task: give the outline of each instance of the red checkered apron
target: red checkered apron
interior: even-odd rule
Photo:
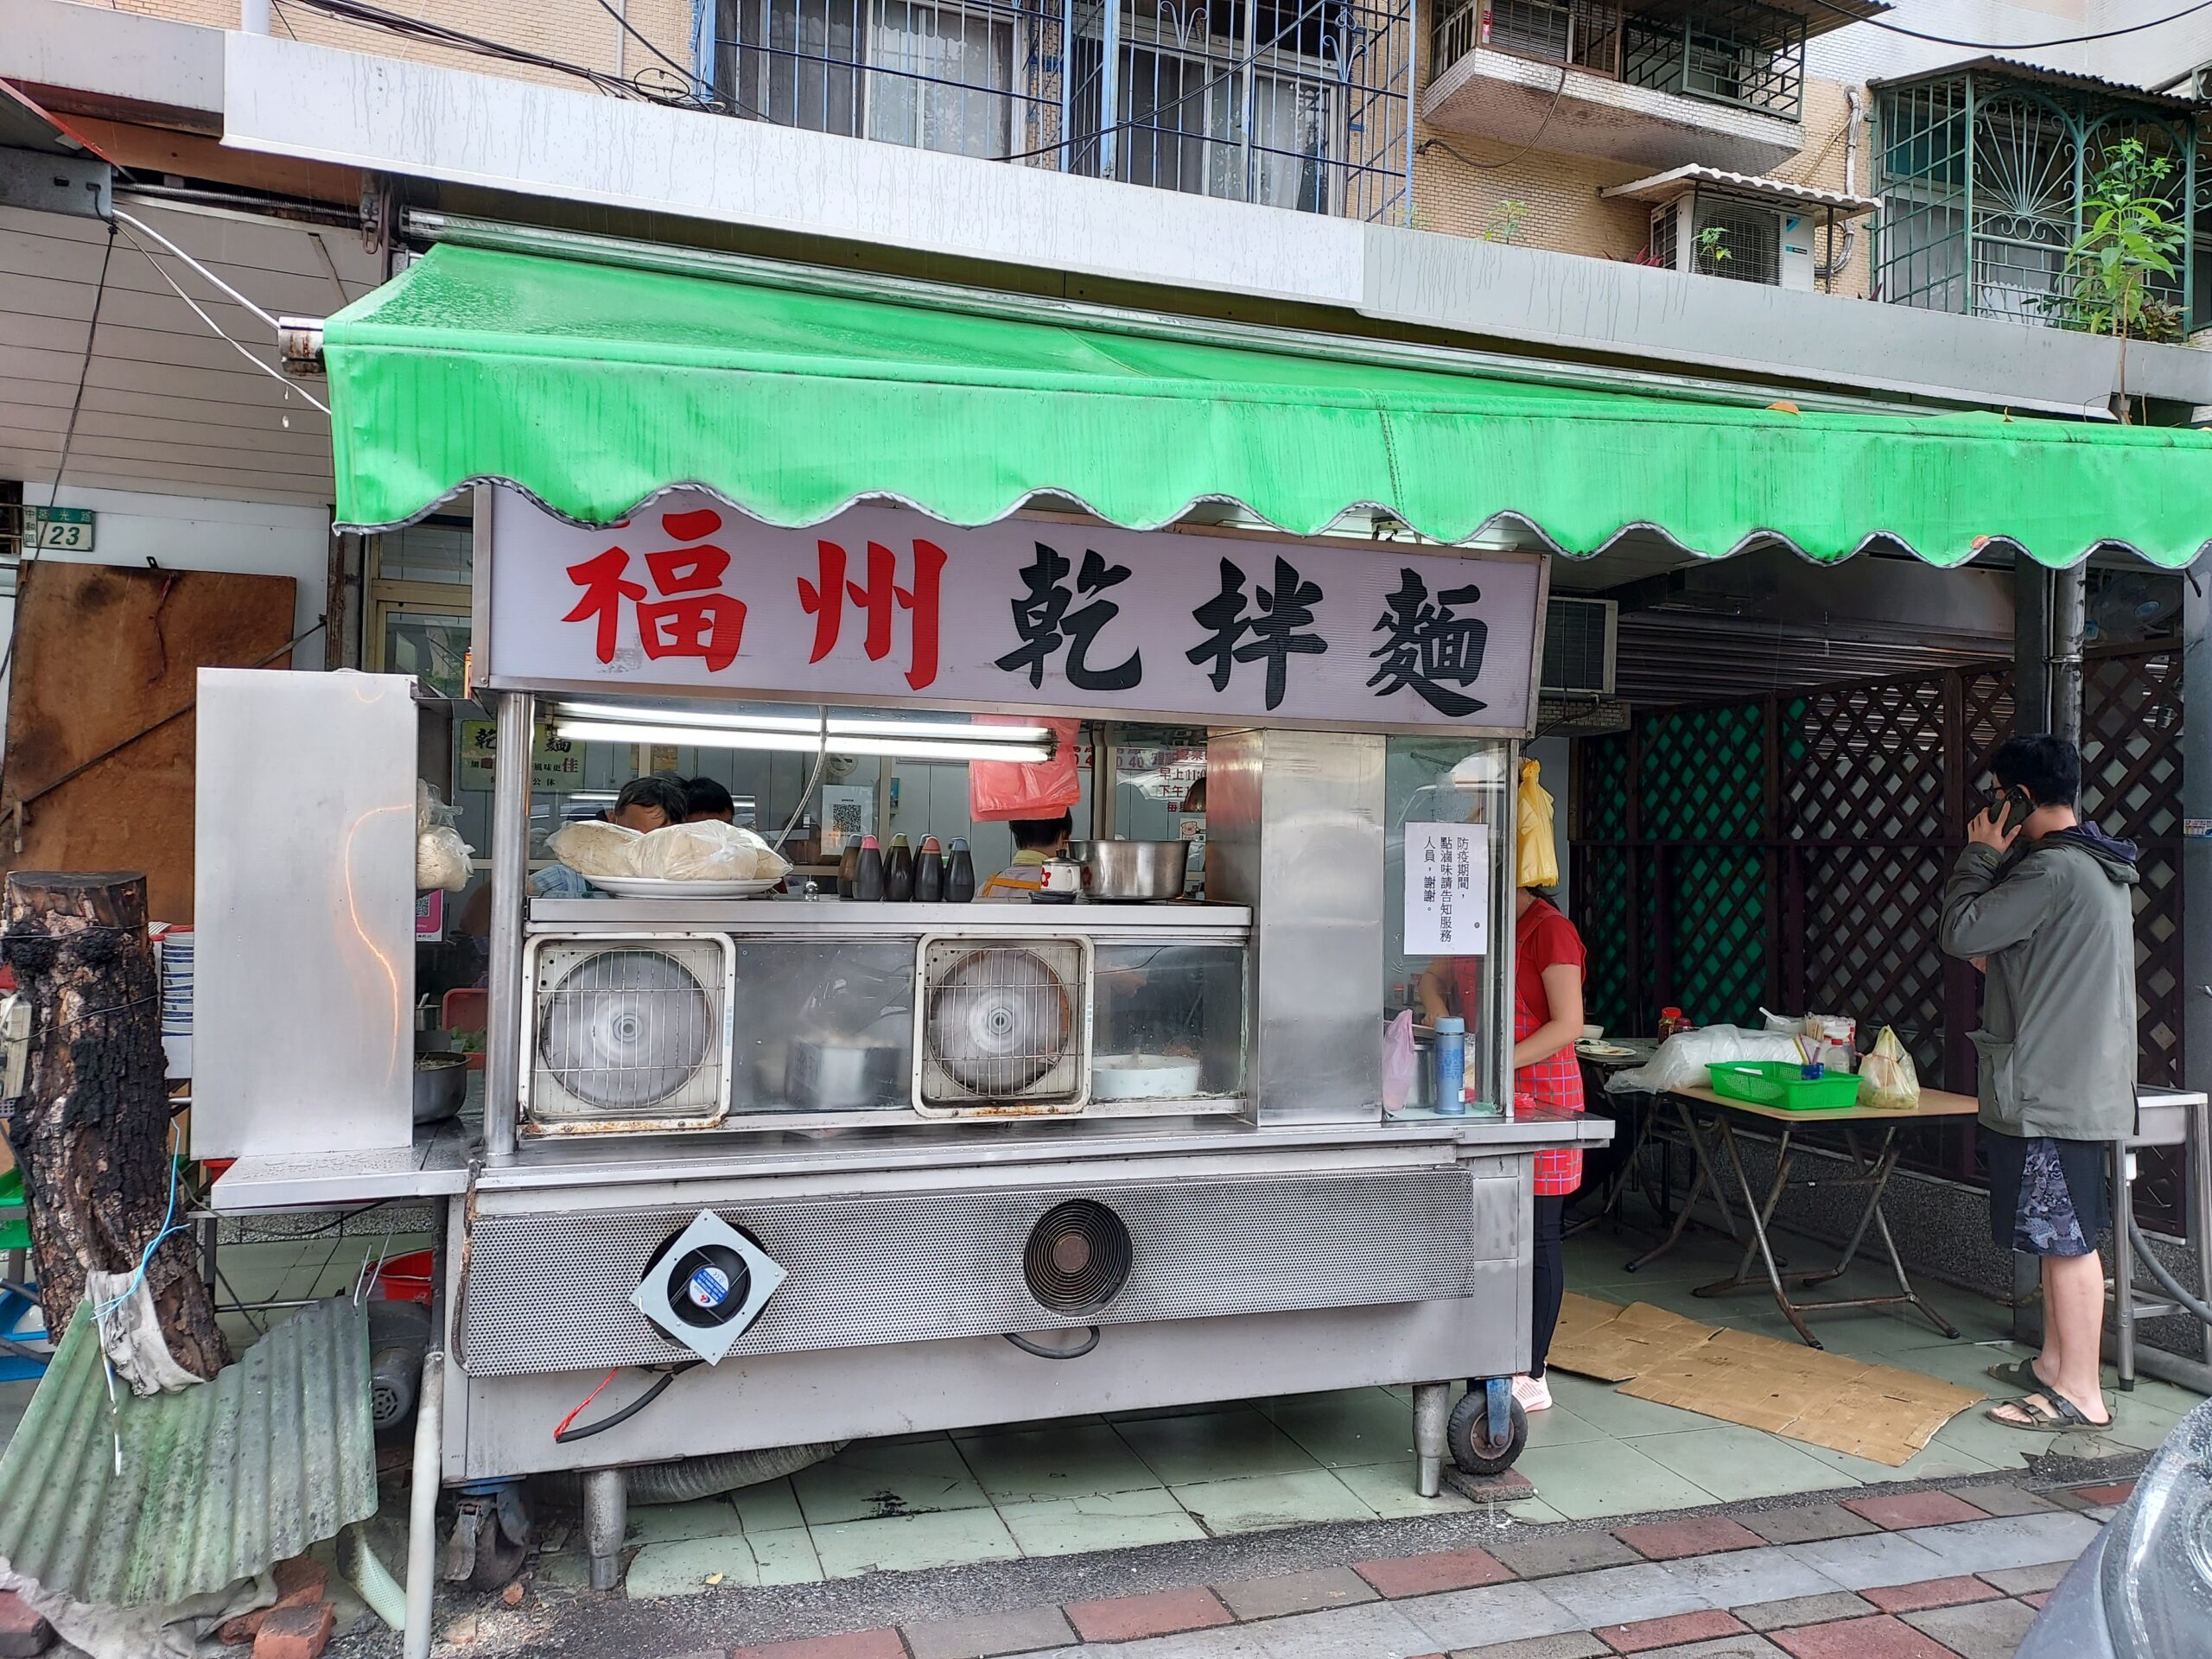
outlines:
[[[1530,1096],[1545,1104],[1583,1111],[1585,1101],[1580,1064],[1572,1044],[1548,1059],[1517,1070],[1515,1078],[1516,1096]],[[1578,1147],[1539,1148],[1535,1154],[1535,1192],[1541,1197],[1573,1194],[1581,1184],[1583,1154]],[[1543,1021],[1517,1002],[1513,1035],[1516,1043],[1532,1033]]]
[[[1579,1060],[1572,1046],[1547,1060],[1516,1071],[1514,1080],[1516,1099],[1539,1102],[1553,1107],[1583,1111],[1586,1104]],[[1575,1192],[1583,1180],[1582,1154],[1579,1147],[1540,1148],[1535,1155],[1535,1192],[1541,1196],[1560,1196]],[[1480,963],[1464,957],[1452,963],[1457,1006],[1464,1011],[1478,1007]],[[1544,1023],[1544,1019],[1524,1007],[1516,994],[1513,1036],[1516,1045]],[[1516,958],[1516,980],[1527,977],[1535,964]],[[1533,977],[1541,982],[1540,969]]]

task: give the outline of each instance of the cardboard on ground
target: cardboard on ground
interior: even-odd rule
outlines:
[[[1895,1467],[1908,1462],[1950,1418],[1986,1396],[1979,1392],[1891,1366],[1878,1365],[1757,1334],[1712,1327],[1642,1303],[1624,1308],[1580,1297],[1568,1297],[1576,1306],[1572,1325],[1563,1306],[1560,1334],[1573,1336],[1568,1353],[1555,1344],[1549,1363],[1622,1384],[1620,1393],[1763,1430]]]
[[[1704,1344],[1714,1335],[1714,1328],[1661,1307],[1638,1302],[1624,1307],[1571,1293],[1565,1295],[1547,1364],[1607,1382],[1621,1382],[1637,1377],[1660,1362]]]

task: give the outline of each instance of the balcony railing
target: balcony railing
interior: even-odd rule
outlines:
[[[735,115],[791,126],[1296,210],[1377,220],[1403,217],[1410,200],[1411,0],[719,0],[716,94]]]
[[[2167,164],[2165,214],[2181,227],[2192,257],[2177,260],[2174,273],[2145,277],[2153,314],[2144,320],[2152,338],[2177,338],[2212,320],[2206,285],[2212,274],[2212,181],[2190,111],[2173,100],[2142,101],[2070,85],[2063,79],[1964,68],[1880,88],[1874,110],[1881,212],[1876,223],[1873,263],[1876,296],[1887,302],[2042,326],[2068,326],[2065,289],[2070,253],[2094,214],[2094,181],[2124,142],[2134,141]]]
[[[1624,6],[1610,0],[1452,0],[1440,10],[1432,33],[1432,75],[1440,74],[1478,48],[1560,66],[1619,82],[1795,121],[1802,113],[1807,26],[1804,18],[1745,0],[1649,0],[1642,5]]]

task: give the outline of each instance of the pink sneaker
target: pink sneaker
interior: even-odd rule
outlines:
[[[1524,1375],[1516,1375],[1512,1378],[1511,1386],[1513,1396],[1522,1406],[1526,1414],[1550,1409],[1554,1404],[1547,1379]]]

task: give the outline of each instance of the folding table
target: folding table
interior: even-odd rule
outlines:
[[[1683,1234],[1700,1190],[1710,1190],[1725,1216],[1730,1212],[1714,1148],[1717,1145],[1750,1217],[1751,1235],[1733,1276],[1695,1289],[1696,1296],[1715,1296],[1754,1285],[1753,1262],[1759,1262],[1779,1308],[1808,1345],[1821,1348],[1802,1316],[1825,1309],[1909,1304],[1948,1337],[1960,1332],[1913,1289],[1880,1205],[1899,1155],[1899,1131],[1918,1122],[1974,1116],[1979,1108],[1974,1097],[1923,1088],[1916,1110],[1901,1113],[1853,1107],[1827,1110],[1790,1110],[1731,1099],[1700,1085],[1671,1091],[1698,1166],[1669,1235],[1633,1265],[1638,1268],[1673,1249]],[[1835,1267],[1820,1272],[1784,1274],[1775,1260],[1768,1230],[1783,1195],[1789,1187],[1822,1185],[1862,1187],[1867,1195],[1857,1224]],[[1815,1286],[1837,1279],[1852,1266],[1870,1227],[1878,1233],[1898,1286],[1896,1293],[1809,1301],[1793,1300],[1789,1286]],[[1774,1173],[1763,1200],[1756,1192],[1738,1146],[1737,1128],[1752,1123],[1780,1128]],[[1847,1165],[1840,1176],[1792,1178],[1801,1154]],[[1878,1127],[1881,1135],[1870,1156],[1861,1139],[1862,1131]],[[1806,1142],[1830,1133],[1840,1137],[1840,1149]],[[1711,1136],[1698,1131],[1699,1118],[1707,1118]]]

